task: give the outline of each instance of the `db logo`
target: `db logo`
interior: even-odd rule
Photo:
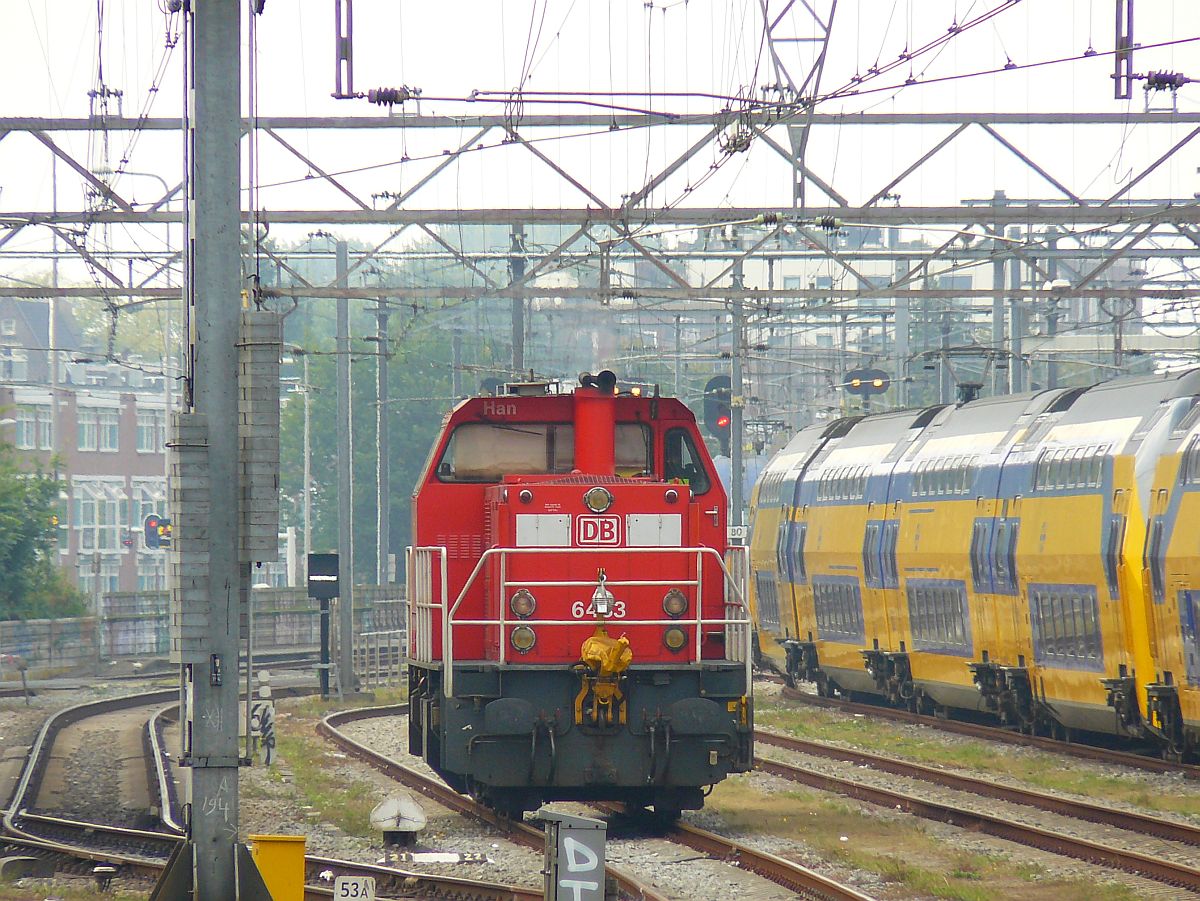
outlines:
[[[594,545],[615,546],[620,544],[620,519],[615,516],[577,516],[576,539],[578,545]]]

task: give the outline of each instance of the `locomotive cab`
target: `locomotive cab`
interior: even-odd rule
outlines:
[[[726,500],[691,414],[678,400],[621,393],[611,373],[584,377],[572,393],[548,385],[521,385],[500,396],[465,400],[447,417],[414,496],[414,547],[407,552],[410,611],[410,751],[423,757],[452,786],[513,814],[551,800],[613,800],[670,811],[700,808],[705,788],[752,765],[749,630],[744,593],[745,558],[725,544]]]

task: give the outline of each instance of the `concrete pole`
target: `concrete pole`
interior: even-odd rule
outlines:
[[[462,366],[462,333],[460,328],[456,326],[452,337],[452,394],[456,401],[463,393]]]
[[[906,407],[909,402],[909,386],[907,380],[910,351],[910,333],[911,315],[908,297],[895,298],[895,311],[893,353],[893,381],[896,386],[896,400],[899,407]],[[894,267],[894,281],[898,282],[908,273],[908,262],[904,260],[896,260]]]
[[[1052,297],[1049,302],[1047,317],[1047,336],[1052,347],[1053,339],[1057,336],[1060,319],[1060,312],[1059,301],[1057,297]],[[1052,352],[1047,356],[1046,369],[1046,388],[1058,388],[1058,364],[1056,355]],[[1046,261],[1048,277],[1052,284],[1058,277],[1058,260],[1056,255],[1050,255]],[[1057,230],[1052,227],[1047,230],[1046,245],[1050,251],[1056,251],[1058,242]]]
[[[236,0],[207,0],[192,6],[190,152],[193,200],[191,225],[195,347],[192,367],[194,412],[206,416],[208,439],[207,459],[210,496],[208,551],[208,631],[201,643],[204,661],[186,667],[192,690],[191,775],[189,837],[194,849],[194,895],[196,899],[236,898],[235,847],[238,839],[239,699],[239,592],[243,575],[239,552],[240,461],[238,394],[241,268],[240,223],[240,3]]]
[[[523,296],[512,297],[511,306],[512,370],[516,378],[521,378],[525,368],[525,300]],[[523,241],[524,237],[523,226],[515,223],[512,227],[510,266],[511,283],[515,283],[524,278],[525,272],[524,245]]]
[[[682,350],[681,335],[681,315],[677,314],[674,318],[674,384],[673,397],[680,398]]]
[[[950,311],[943,311],[940,315],[940,343],[941,353],[939,363],[939,402],[944,404],[952,402],[955,398],[954,379],[947,351],[950,347],[952,328]]]
[[[311,434],[311,403],[312,387],[310,379],[309,355],[306,351],[303,357],[303,387],[304,419],[303,448],[303,517],[304,539],[304,575],[306,580],[308,575],[308,560],[312,550],[312,521]]]
[[[739,296],[732,299],[733,316],[731,370],[731,407],[730,420],[731,492],[729,516],[729,524],[740,526],[744,524],[744,499],[743,495],[745,427],[744,418],[745,391],[743,367],[743,356],[745,349],[745,319],[743,298]],[[743,273],[742,264],[739,259],[732,270],[732,288],[739,289],[743,288]],[[734,543],[740,545],[745,543],[740,537]]]
[[[1003,259],[999,256],[1002,242],[993,238],[991,242],[993,256],[992,271],[992,287],[997,293],[992,296],[992,347],[998,355],[1005,351],[1005,310],[1003,294],[1005,276]],[[999,395],[1007,391],[1007,379],[1000,368],[995,363],[996,357],[992,367],[992,395]],[[1007,205],[1006,194],[998,189],[994,194],[992,205],[997,208]],[[1002,227],[993,222],[994,233],[998,235],[1002,233]]]
[[[339,599],[339,686],[343,696],[354,691],[353,654],[354,559],[352,507],[352,412],[350,343],[348,297],[337,298],[336,315],[338,498],[339,566],[341,595]],[[336,245],[336,285],[341,288],[348,288],[348,244],[340,240]]]
[[[838,390],[839,407],[843,414],[848,413],[848,396],[844,386],[847,369],[848,321],[848,314],[842,313],[839,318],[837,345],[837,370],[835,377]]]
[[[377,584],[382,585],[389,581],[390,515],[390,445],[388,405],[388,310],[384,298],[379,298],[377,310],[377,365],[376,370],[377,422]]]
[[[1010,393],[1020,393],[1026,391],[1025,364],[1023,360],[1023,338],[1025,327],[1021,293],[1022,288],[1021,259],[1014,255],[1009,262],[1009,286],[1010,292],[1008,301],[1009,313],[1010,347],[1012,355],[1009,360]],[[1008,232],[1008,237],[1015,240],[1020,238],[1020,229],[1012,226]]]

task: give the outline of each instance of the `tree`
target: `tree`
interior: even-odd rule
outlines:
[[[414,314],[406,308],[393,310],[389,373],[390,471],[390,552],[400,557],[411,540],[411,494],[443,418],[452,405],[452,340],[450,331],[433,326],[437,313]],[[312,500],[313,548],[317,553],[338,548],[337,501],[336,356],[333,352],[332,305],[303,309],[284,342],[302,345],[309,354],[313,496]],[[357,580],[373,582],[377,545],[376,522],[376,370],[380,345],[361,340],[374,331],[373,304],[352,303],[352,349],[353,497],[352,510]],[[281,413],[281,460],[282,526],[302,526],[304,395],[299,390],[284,397]],[[472,335],[465,341],[464,356],[486,366],[491,356],[485,342]],[[302,361],[288,367],[287,375],[302,378]]]
[[[11,444],[0,442],[0,619],[52,618],[81,615],[86,611],[81,598],[56,564],[56,512],[60,483],[54,478],[41,472],[22,470],[22,461]]]

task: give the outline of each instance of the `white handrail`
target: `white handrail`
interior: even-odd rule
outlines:
[[[729,548],[736,556],[735,575],[717,550],[710,547],[671,548],[653,547],[631,548],[491,548],[483,552],[452,604],[448,603],[447,554],[445,547],[411,547],[407,549],[407,583],[414,622],[414,658],[420,662],[433,662],[431,634],[434,610],[441,610],[442,635],[443,688],[447,697],[454,697],[454,653],[453,630],[455,626],[496,626],[500,628],[499,663],[507,661],[506,624],[504,597],[511,586],[556,587],[590,587],[595,583],[567,580],[562,582],[507,580],[507,562],[509,555],[652,554],[674,553],[696,556],[696,578],[680,581],[652,580],[625,580],[607,583],[617,587],[679,585],[696,588],[695,616],[686,620],[670,618],[639,620],[612,620],[623,625],[671,625],[686,622],[695,627],[694,662],[702,662],[703,626],[723,626],[726,636],[726,660],[744,663],[747,688],[751,681],[750,613],[744,590],[746,555],[743,548]],[[501,570],[498,588],[501,594],[498,619],[456,620],[455,615],[481,573],[487,560],[499,556]],[[710,556],[721,568],[726,594],[724,619],[702,617],[703,560]],[[433,600],[433,566],[435,557],[440,564],[440,601]],[[582,620],[535,620],[539,625],[560,626],[582,624]],[[729,588],[733,590],[734,602],[729,599]],[[731,616],[731,611],[741,611],[741,616]]]

